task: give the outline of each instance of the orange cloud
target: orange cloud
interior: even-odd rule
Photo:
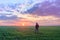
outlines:
[[[48,24],[52,25],[54,25],[58,24],[56,25],[60,24],[60,21],[58,21],[60,18],[58,18],[54,16],[41,16],[29,14],[21,14],[20,12],[20,14],[16,12],[14,12],[15,14],[18,18],[18,20],[6,20],[0,21],[1,24],[0,25],[5,25],[10,26],[8,25],[13,26],[29,26],[33,25],[37,22],[41,25],[50,25]]]

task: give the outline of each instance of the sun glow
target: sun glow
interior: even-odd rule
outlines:
[[[25,26],[24,22],[22,25],[23,26]]]

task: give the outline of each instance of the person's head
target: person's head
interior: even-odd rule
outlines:
[[[37,25],[38,25],[37,21],[36,24]]]

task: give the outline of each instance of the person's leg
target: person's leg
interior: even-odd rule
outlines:
[[[35,30],[36,34],[38,32],[38,28],[36,28]]]

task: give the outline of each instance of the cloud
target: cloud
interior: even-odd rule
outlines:
[[[14,15],[0,15],[0,20],[17,20],[18,17]]]
[[[37,22],[41,25],[60,25],[60,18],[53,16],[41,16],[29,14],[20,14],[19,17],[19,19],[15,20],[4,20],[0,23],[3,25],[7,25],[8,27],[7,23],[8,24],[11,26],[11,25],[20,26],[24,26],[22,25],[24,22],[25,26],[31,26],[35,24]],[[18,15],[17,14],[17,16],[18,16]]]
[[[23,1],[21,0],[20,1],[18,0],[16,3],[11,3],[10,1],[8,4],[4,4],[4,3],[0,4],[0,23],[1,25],[15,25],[15,26],[21,26],[24,23],[26,27],[26,25],[34,25],[37,21],[40,25],[60,25],[60,5],[59,4],[60,3],[59,0],[38,0],[38,1],[37,0],[27,0],[27,1],[26,0]],[[13,1],[12,1],[13,2]],[[15,1],[14,2],[15,2]],[[19,2],[18,1],[19,1]],[[21,1],[21,2],[20,2]],[[17,3],[18,2],[18,3]]]
[[[60,4],[59,0],[52,0],[54,1],[50,0],[52,1],[45,1],[41,3],[36,4],[33,8],[32,6],[32,11],[31,9],[27,11],[28,13],[35,14],[41,16],[46,16],[51,15],[59,17],[60,15],[60,5],[58,4]]]

